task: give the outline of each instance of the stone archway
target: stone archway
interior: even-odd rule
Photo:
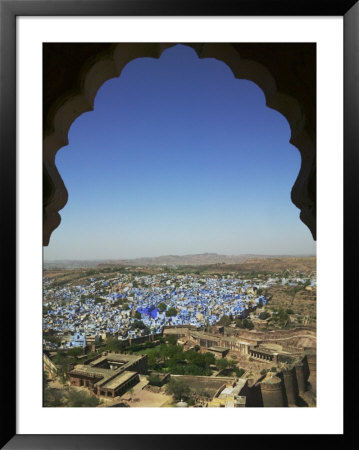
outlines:
[[[263,90],[267,106],[278,111],[288,120],[291,131],[291,143],[298,148],[301,155],[301,168],[291,192],[292,201],[300,210],[300,218],[308,227],[316,240],[316,85],[316,51],[315,44],[239,44],[216,43],[194,44],[185,43],[195,50],[199,58],[215,58],[227,64],[236,78],[253,81]],[[73,121],[83,113],[92,110],[97,91],[104,82],[114,77],[120,76],[122,69],[135,58],[144,57],[159,58],[164,50],[177,44],[135,43],[122,43],[118,44],[44,44],[44,128],[43,153],[44,173],[43,180],[44,192],[43,215],[43,244],[47,247],[52,232],[61,222],[59,212],[66,204],[68,197],[66,188],[55,164],[55,156],[58,150],[68,144],[68,132]]]

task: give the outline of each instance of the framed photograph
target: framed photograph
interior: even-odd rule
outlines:
[[[343,283],[343,205],[349,203],[357,168],[358,116],[358,3],[354,0],[320,4],[259,1],[215,4],[151,1],[1,1],[1,151],[4,252],[8,263],[4,268],[6,334],[3,408],[6,412],[1,448],[182,448],[191,439],[193,448],[206,439],[209,445],[289,435],[305,440],[308,435],[344,436],[343,368]],[[120,154],[124,170],[114,162],[116,149],[102,157],[101,147],[114,145],[113,129],[123,149],[137,143],[131,158],[125,150]],[[280,286],[293,293],[291,302],[275,305],[271,286]],[[285,189],[297,209],[292,223],[276,189]],[[62,284],[61,269],[75,263],[67,260],[81,260],[69,284]],[[283,159],[280,131],[297,154]],[[346,232],[353,232],[357,224],[351,208],[347,208]],[[236,278],[229,268],[246,266],[247,278]],[[298,285],[310,308],[294,301]],[[93,189],[101,172],[108,191]],[[249,161],[236,159],[237,149],[246,147]],[[179,386],[186,379],[202,377],[199,385]],[[247,194],[238,196],[240,211],[235,213],[236,193],[243,188]],[[142,149],[153,139],[150,159]],[[182,95],[179,86],[185,81],[192,88]],[[111,191],[120,193],[112,204],[106,196]],[[330,374],[335,354],[335,390]],[[167,161],[159,149],[172,149]],[[184,144],[176,145],[175,133],[181,134]],[[187,219],[186,213],[197,221],[196,230]],[[78,154],[73,142],[82,142],[83,149]],[[115,110],[117,100],[123,102],[122,113]],[[346,257],[350,258],[355,246],[347,246]],[[63,366],[63,386],[56,386]],[[210,263],[216,272],[201,272]],[[121,92],[115,85],[116,79],[124,83]],[[69,222],[77,231],[73,235],[66,227]],[[168,351],[176,347],[178,354],[168,357]],[[164,355],[150,351],[156,344]],[[50,386],[47,375],[57,372]],[[240,246],[233,236],[241,232]],[[65,207],[70,193],[74,202]],[[116,409],[100,406],[131,406]],[[284,188],[286,177],[293,182]],[[125,240],[114,242],[121,233]],[[180,269],[187,265],[193,272]]]

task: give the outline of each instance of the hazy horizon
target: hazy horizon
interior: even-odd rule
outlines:
[[[188,253],[182,254],[164,254],[151,256],[145,255],[133,258],[123,257],[110,258],[102,257],[104,258],[91,257],[83,259],[66,258],[56,259],[44,259],[44,262],[65,261],[63,260],[72,261],[96,261],[111,260],[115,261],[120,260],[131,260],[151,258],[178,257],[210,255],[232,257],[248,256],[249,257],[316,257],[316,253],[309,253],[287,254],[274,254],[252,253],[230,254],[221,254],[213,252],[205,252],[201,253],[189,254]]]
[[[276,111],[267,107],[262,89],[250,81],[235,79],[227,64],[211,58],[199,59],[193,49],[180,44],[164,51],[159,59],[139,57],[126,65],[119,78],[110,79],[98,90],[93,111],[83,114],[71,125],[68,144],[56,154],[56,164],[69,193],[69,201],[60,212],[61,224],[53,233],[48,247],[44,248],[44,260],[109,260],[212,253],[227,255],[255,254],[266,255],[316,255],[316,245],[308,228],[299,219],[299,211],[291,201],[290,192],[298,174],[301,162],[299,151],[289,143],[290,129],[287,120]]]

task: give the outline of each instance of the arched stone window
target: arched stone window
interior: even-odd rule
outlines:
[[[215,58],[227,64],[236,78],[249,80],[257,84],[264,92],[267,106],[278,111],[288,120],[291,131],[290,143],[297,147],[301,155],[301,168],[291,192],[291,199],[300,210],[300,218],[309,228],[314,239],[316,239],[316,45],[309,43],[299,44],[293,43],[235,44],[219,43],[187,44],[195,50],[199,58]],[[59,211],[65,206],[68,197],[66,188],[55,164],[55,156],[58,150],[68,144],[68,131],[73,121],[84,112],[92,110],[96,94],[101,85],[111,78],[120,76],[122,69],[135,58],[144,57],[159,58],[164,50],[177,44],[136,43],[132,44],[44,44],[44,77],[43,160],[44,164],[43,177],[44,194],[43,205],[43,244],[47,247],[52,232],[60,223]]]

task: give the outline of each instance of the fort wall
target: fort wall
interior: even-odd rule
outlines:
[[[199,393],[203,390],[209,392],[211,396],[214,396],[220,388],[225,387],[233,387],[236,382],[236,378],[232,377],[219,377],[201,376],[179,375],[171,375],[171,379],[181,380],[190,386],[193,391]]]
[[[308,381],[310,384],[313,392],[316,396],[316,355],[314,354],[310,354],[308,355],[307,356],[307,360],[309,371],[309,376]]]
[[[56,366],[48,356],[44,353],[43,356],[43,367],[46,372],[53,376],[57,376],[58,372],[58,371]]]
[[[155,334],[152,334],[135,338],[131,338],[124,340],[122,340],[122,342],[128,345],[140,344],[143,343],[148,342],[152,342],[162,337],[163,333],[159,333]]]
[[[265,380],[260,383],[260,387],[262,396],[263,406],[266,407],[283,407],[287,406],[286,401],[282,380],[275,376],[269,380]]]
[[[296,372],[294,368],[286,370],[282,371],[285,390],[286,395],[288,403],[288,406],[294,406],[297,404],[298,390],[297,378],[296,377]]]
[[[308,380],[315,396],[316,393],[315,387],[316,377],[316,361],[315,354],[304,355],[301,361],[295,363],[295,365],[280,371],[274,377],[261,379],[257,381],[254,385],[250,386],[250,393],[247,406],[299,406],[303,404],[303,399],[301,397],[308,389]]]
[[[257,383],[252,386],[248,386],[247,400],[246,405],[248,407],[264,407],[263,402],[261,390],[260,383]]]
[[[304,362],[295,365],[295,367],[296,378],[297,382],[298,390],[299,394],[303,394],[306,390],[306,382],[304,370]]]
[[[248,340],[269,341],[287,339],[299,337],[308,336],[312,338],[316,338],[316,330],[311,327],[297,327],[293,329],[284,330],[262,331],[239,329],[235,329],[233,333],[233,328],[225,327],[224,334],[228,336],[233,336],[235,333],[235,336]]]
[[[306,336],[313,339],[316,339],[316,330],[312,327],[304,327],[297,327],[293,329],[283,330],[262,331],[241,329],[238,328],[224,327],[223,332],[223,338],[240,338],[251,343],[255,342],[257,345],[263,341],[268,341],[272,342],[278,340],[278,341],[294,339]],[[218,340],[222,338],[222,333],[215,333],[205,332],[201,329],[188,325],[178,325],[174,326],[167,326],[163,327],[163,335],[170,334],[177,334],[183,336],[190,335],[191,331],[193,331],[206,334]],[[283,345],[289,350],[299,350],[289,342],[280,344]]]

